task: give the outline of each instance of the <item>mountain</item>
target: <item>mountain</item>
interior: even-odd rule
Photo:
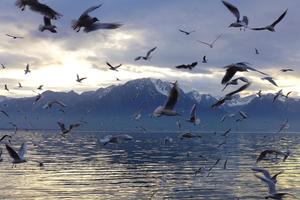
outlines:
[[[34,105],[35,97],[23,98],[8,98],[2,97],[0,103],[1,109],[8,113],[9,117],[1,114],[0,128],[5,129],[12,128],[10,122],[17,124],[20,129],[58,129],[57,121],[62,121],[68,123],[81,121],[84,125],[79,129],[84,130],[124,130],[139,131],[145,129],[153,131],[173,131],[178,130],[175,122],[180,121],[184,130],[191,131],[207,130],[210,131],[222,131],[231,127],[240,131],[276,131],[285,120],[289,119],[291,130],[296,130],[300,128],[298,124],[300,107],[300,101],[297,99],[287,98],[281,98],[273,104],[273,94],[267,94],[259,98],[254,95],[243,97],[236,95],[233,99],[217,109],[212,109],[211,105],[218,99],[209,94],[202,94],[197,91],[185,92],[180,90],[179,100],[175,108],[182,115],[175,117],[164,117],[156,118],[152,117],[152,112],[156,107],[165,103],[168,94],[171,88],[171,84],[162,80],[145,78],[130,81],[124,84],[111,86],[94,91],[84,92],[81,95],[73,91],[67,92],[60,92],[46,91],[42,93],[42,98]],[[193,104],[197,104],[198,116],[201,121],[201,126],[195,126],[186,122]],[[56,105],[48,109],[43,109],[44,105],[53,100],[59,100],[68,106],[62,109]],[[235,122],[239,118],[238,111],[242,110],[248,114],[249,118],[240,122]],[[222,116],[229,113],[233,113],[237,114],[235,117],[226,119],[224,123],[219,122]],[[134,120],[133,113],[140,113],[142,117],[138,120]]]

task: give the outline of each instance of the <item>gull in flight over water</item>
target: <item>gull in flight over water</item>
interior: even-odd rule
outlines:
[[[222,1],[223,3],[232,14],[236,17],[236,21],[234,23],[230,24],[230,26],[229,27],[244,28],[244,30],[249,27],[248,26],[249,21],[247,16],[243,16],[243,18],[244,19],[240,20],[240,13],[237,7],[236,7],[230,3],[226,1]]]
[[[104,146],[110,143],[111,144],[119,144],[123,141],[129,141],[133,140],[133,137],[127,134],[119,134],[121,135],[116,135],[114,136],[110,135],[103,137],[105,138],[99,139],[99,142],[103,144],[103,146]]]
[[[190,118],[185,121],[195,124],[193,125],[198,125],[200,124],[200,120],[201,119],[197,118],[196,113],[197,109],[197,105],[195,104],[194,104],[191,110],[190,114]]]
[[[257,173],[261,173],[263,174],[265,178],[269,179],[274,182],[275,185],[277,182],[277,176],[283,173],[282,171],[275,174],[276,175],[271,176],[270,172],[267,170],[260,168],[256,167],[252,167],[254,168],[251,168],[251,170]]]
[[[45,16],[44,17],[44,24],[39,26],[39,31],[44,32],[46,30],[47,30],[53,33],[57,33],[56,26],[51,24],[51,19]]]
[[[270,25],[260,28],[250,28],[253,30],[259,30],[257,31],[262,30],[267,30],[273,32],[275,32],[275,27],[285,16],[288,10],[285,10],[279,18]]]
[[[17,0],[15,4],[18,7],[23,11],[24,11],[26,6],[28,6],[31,10],[39,13],[42,15],[47,17],[51,19],[59,19],[62,15],[51,8],[48,5],[40,3],[38,0]]]
[[[278,87],[277,83],[274,81],[272,77],[269,76],[261,78],[261,80],[267,80],[268,81],[275,86]]]
[[[177,102],[179,94],[179,89],[176,81],[175,83],[172,83],[173,85],[172,89],[170,90],[168,98],[164,106],[158,106],[154,111],[152,116],[159,117],[163,115],[168,116],[173,116],[180,115],[180,114],[173,110]]]
[[[27,147],[26,143],[23,143],[20,148],[18,152],[18,153],[10,146],[7,144],[6,143],[6,148],[10,156],[13,159],[12,164],[13,162],[13,167],[17,165],[15,164],[20,164],[26,162],[25,157],[24,157],[26,153]]]
[[[72,132],[70,131],[74,128],[76,128],[82,125],[80,123],[70,124],[68,130],[65,125],[65,124],[61,122],[57,122],[58,125],[61,131],[61,133],[64,137],[67,133]]]
[[[278,155],[282,155],[283,157],[283,162],[290,156],[291,152],[289,150],[286,152],[284,152],[276,150],[268,149],[269,150],[265,150],[261,152],[257,158],[256,163],[257,163],[265,159],[268,154],[275,154],[276,156]]]
[[[213,48],[215,43],[216,43],[217,40],[221,38],[222,34],[218,36],[214,41],[210,43],[199,40],[196,41],[200,43],[201,43],[208,46],[208,47]]]
[[[147,52],[146,56],[139,56],[134,59],[136,61],[143,59],[144,60],[150,60],[151,58],[151,53],[157,49],[157,47],[155,47],[151,49]]]

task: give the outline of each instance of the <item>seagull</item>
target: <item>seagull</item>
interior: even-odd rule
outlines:
[[[53,108],[51,107],[55,104],[56,104],[64,108],[65,107],[67,106],[62,102],[57,100],[52,100],[54,101],[50,101],[42,107],[45,109]]]
[[[290,156],[291,152],[289,150],[285,153],[277,150],[268,149],[270,150],[265,150],[260,153],[256,160],[256,164],[257,163],[261,161],[269,154],[281,155],[284,156],[283,161],[284,161]]]
[[[275,199],[282,200],[282,199],[284,196],[289,195],[293,197],[295,197],[294,195],[287,193],[281,192],[277,192],[275,184],[273,181],[274,180],[269,179],[265,177],[259,176],[255,174],[255,178],[256,177],[265,183],[266,183],[269,189],[269,193],[266,197],[265,195],[265,199],[269,199],[270,198]]]
[[[9,91],[7,84],[4,85],[5,89],[5,90]]]
[[[56,26],[51,24],[51,19],[45,16],[44,17],[44,24],[39,26],[39,31],[44,32],[46,30],[47,30],[53,33],[57,33],[56,28],[57,28]]]
[[[191,31],[187,31],[180,29],[179,30],[180,32],[186,34],[186,35],[190,35],[191,33],[195,32],[195,30]]]
[[[175,68],[180,69],[187,69],[192,70],[196,65],[197,67],[198,62],[194,62],[190,64],[184,64],[176,66]]]
[[[155,47],[151,49],[147,52],[146,56],[139,56],[134,59],[136,61],[141,60],[139,59],[147,60],[151,59],[151,56],[150,56],[152,52],[156,50],[158,48],[156,47]]]
[[[123,141],[129,141],[133,140],[133,137],[127,134],[122,134],[113,136],[109,135],[104,137],[105,138],[99,139],[99,142],[103,144],[103,146],[104,146],[110,143],[113,144],[119,144]]]
[[[258,55],[260,54],[257,48],[255,48],[255,54]]]
[[[3,110],[0,110],[0,114],[1,113],[7,117],[8,119],[9,117],[8,113]]]
[[[223,67],[226,69],[226,73],[223,78],[222,80],[222,84],[226,84],[227,82],[231,80],[231,79],[235,74],[235,73],[239,71],[240,72],[247,72],[249,70],[257,72],[262,74],[268,76],[267,74],[256,69],[249,66],[249,63],[243,62],[238,62],[240,63],[236,63]]]
[[[189,133],[185,133],[180,136],[180,137],[181,140],[185,139],[200,138],[201,138],[201,136],[192,134],[193,133],[187,132]]]
[[[10,146],[7,144],[6,143],[6,148],[10,156],[13,160],[12,162],[14,167],[16,164],[20,164],[28,161],[25,160],[26,149],[27,147],[28,146],[24,143],[23,143],[20,148],[18,152],[18,153]]]
[[[1,63],[2,70],[3,69],[7,68],[5,66],[5,65]]]
[[[77,77],[76,81],[79,83],[80,83],[84,80],[88,78],[86,77],[80,78],[78,74],[77,73]]]
[[[123,25],[119,23],[100,23],[98,18],[89,16],[89,12],[90,13],[99,8],[103,5],[101,3],[100,5],[94,6],[91,7],[82,13],[80,17],[76,20],[72,20],[72,28],[77,32],[79,32],[82,27],[84,27],[84,32],[88,33],[99,29],[114,29],[118,28]]]
[[[202,63],[207,63],[207,61],[206,56],[203,56],[202,61]]]
[[[289,126],[289,121],[287,118],[286,120],[280,127],[280,128],[277,133],[279,133],[283,131],[283,130],[287,130],[288,129],[290,125]]]
[[[24,69],[25,75],[31,72],[29,68],[30,68],[29,64],[27,64],[25,70]]]
[[[251,28],[251,30],[267,30],[273,32],[275,32],[275,27],[285,16],[288,10],[285,10],[283,14],[281,14],[281,16],[275,21],[270,25],[266,26],[267,27],[257,28]]]
[[[40,90],[43,90],[43,85],[41,85],[36,89]]]
[[[56,20],[60,18],[62,15],[51,8],[45,4],[40,3],[38,0],[17,0],[15,4],[18,7],[23,11],[24,11],[26,6],[28,6],[31,10],[39,13],[44,16],[48,17],[48,18]]]
[[[288,68],[286,69],[282,69],[279,71],[284,72],[291,72],[295,70]]]
[[[158,117],[163,116],[161,115],[172,116],[180,115],[180,114],[173,110],[177,102],[179,93],[179,89],[176,81],[173,85],[172,89],[170,90],[168,98],[164,106],[159,106],[154,110],[153,115],[153,116]]]
[[[197,125],[200,124],[200,119],[196,117],[196,104],[194,104],[191,110],[190,114],[190,118],[185,121],[195,124],[193,125]]]
[[[282,89],[278,91],[273,98],[273,104],[281,95],[282,97]]]
[[[232,80],[228,82],[227,82],[225,86],[222,90],[223,91],[230,85],[238,85],[238,82],[239,80],[245,82],[245,83],[249,83],[250,82],[247,78],[243,77],[239,77],[237,78]]]
[[[262,91],[260,90],[255,94],[260,98],[262,97]]]
[[[119,69],[122,65],[123,64],[116,65],[118,66],[113,66],[108,62],[105,63],[108,65],[110,70],[114,71],[118,71],[118,67]]]
[[[275,86],[278,87],[277,83],[274,81],[272,77],[269,76],[261,78],[261,80],[267,80],[268,81]]]
[[[90,26],[100,20],[97,19],[99,18],[93,17],[93,18],[89,16],[89,12],[90,13],[99,8],[103,5],[101,3],[100,5],[94,6],[91,7],[84,11],[81,15],[78,20],[73,20],[72,23],[72,27],[75,31],[79,32],[82,26],[83,27],[85,28],[90,27]]]
[[[35,104],[42,98],[42,97],[41,93],[40,95],[39,93],[35,98],[34,102],[32,103]]]
[[[61,122],[57,122],[58,125],[61,131],[61,133],[64,137],[67,133],[72,132],[70,131],[74,128],[76,128],[82,125],[83,124],[78,123],[72,124],[70,124],[68,130],[65,125],[65,124]]]
[[[228,114],[224,115],[221,119],[220,122],[224,122],[226,119],[226,118],[230,117],[230,118],[235,116],[235,114]]]
[[[277,176],[283,173],[282,171],[278,173],[274,174],[276,175],[271,176],[268,170],[262,169],[263,168],[254,167],[250,169],[252,170],[252,171],[261,173],[263,174],[265,178],[272,180],[275,185],[277,182]]]
[[[208,46],[208,47],[213,48],[214,45],[216,41],[220,38],[221,38],[222,34],[218,36],[217,37],[213,42],[209,43],[199,40],[196,41],[200,43],[201,43]]]
[[[19,81],[18,84],[19,86],[17,87],[22,88],[23,87]]]
[[[24,39],[24,37],[17,36],[9,34],[6,34],[6,36],[11,38],[14,39]]]
[[[284,96],[286,98],[288,98],[291,93],[293,93],[293,91],[288,92],[286,95],[281,95]]]
[[[242,28],[243,26],[244,30],[248,27],[248,23],[249,21],[247,16],[243,16],[242,22],[240,19],[240,14],[239,10],[235,6],[228,2],[224,1],[222,1],[223,3],[232,14],[236,17],[236,21],[234,23],[230,24],[229,28],[230,27],[235,27]]]
[[[251,82],[250,82],[248,83],[247,83],[236,90],[225,95],[226,96],[222,98],[212,105],[211,108],[217,108],[225,103],[226,101],[231,100],[232,100],[232,96],[235,94],[240,92],[248,88],[251,84]]]

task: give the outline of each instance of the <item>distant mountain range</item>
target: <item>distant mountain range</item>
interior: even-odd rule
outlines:
[[[35,105],[33,103],[36,97],[22,98],[9,98],[1,97],[0,108],[10,116],[8,117],[0,113],[0,128],[5,129],[12,128],[10,122],[17,124],[20,129],[58,129],[57,121],[64,121],[66,124],[81,121],[84,125],[79,129],[84,130],[113,130],[111,131],[121,130],[142,131],[140,130],[159,131],[173,131],[178,130],[175,122],[180,121],[183,130],[189,131],[221,131],[231,128],[240,131],[277,131],[283,122],[288,118],[290,125],[290,131],[295,131],[300,129],[299,118],[300,120],[300,103],[299,99],[287,98],[282,97],[273,104],[273,94],[268,94],[264,95],[260,98],[254,95],[241,98],[238,94],[233,99],[217,109],[212,109],[211,105],[218,99],[208,94],[201,94],[196,91],[186,93],[181,90],[180,97],[175,109],[182,114],[178,117],[165,117],[155,118],[151,115],[154,109],[159,105],[163,105],[170,89],[170,83],[155,79],[144,78],[130,81],[122,85],[113,86],[79,94],[72,91],[66,93],[60,92],[46,91],[42,93],[42,98]],[[195,126],[186,122],[191,108],[195,103],[197,104],[198,116],[202,122],[199,126]],[[62,109],[56,105],[46,110],[42,107],[51,100],[59,100],[68,106]],[[248,114],[249,118],[239,122],[235,121],[241,117],[238,114],[240,110]],[[225,120],[224,123],[220,122],[223,115],[233,113],[237,114],[236,116]],[[142,116],[136,121],[133,115],[138,112]]]

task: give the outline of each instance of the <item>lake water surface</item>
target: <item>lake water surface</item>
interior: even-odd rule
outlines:
[[[28,146],[27,158],[28,162],[13,168],[4,144],[1,144],[4,160],[0,164],[0,199],[10,200],[81,199],[87,200],[104,199],[204,199],[261,199],[267,194],[267,187],[253,175],[251,168],[255,163],[257,155],[263,150],[272,148],[284,151],[291,149],[292,155],[284,162],[263,161],[257,166],[266,168],[273,173],[284,171],[278,178],[277,189],[281,191],[288,192],[300,197],[300,134],[294,133],[275,134],[267,133],[228,133],[227,142],[218,148],[219,144],[224,142],[225,137],[220,133],[198,133],[203,137],[199,139],[190,139],[180,140],[180,133],[129,133],[135,140],[117,145],[100,145],[97,141],[96,137],[100,138],[109,134],[101,133],[73,133],[66,138],[59,136],[54,132],[39,131],[25,132],[19,131],[12,142],[12,147],[19,148],[22,142],[26,141]],[[166,136],[173,138],[173,143],[163,144]],[[208,170],[220,158],[220,162],[208,173]],[[44,167],[39,167],[35,161],[44,161]],[[206,168],[195,176],[195,171],[201,167]],[[224,164],[228,159],[226,169],[224,169]],[[2,131],[0,137],[8,132]],[[295,199],[294,196],[286,199]]]

